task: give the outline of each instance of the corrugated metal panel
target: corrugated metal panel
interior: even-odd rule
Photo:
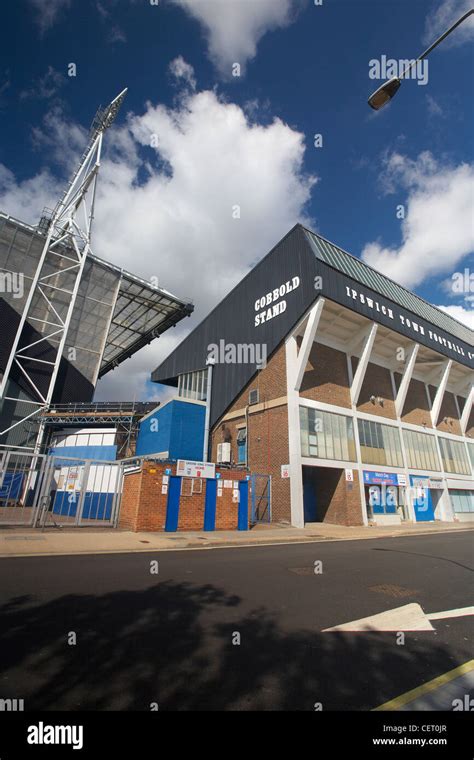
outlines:
[[[401,305],[457,338],[468,343],[472,344],[474,337],[474,332],[421,298],[372,268],[359,259],[349,254],[323,238],[309,230],[305,230],[318,258],[380,294]]]

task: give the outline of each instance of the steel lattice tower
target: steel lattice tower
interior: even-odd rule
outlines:
[[[26,401],[6,394],[13,370],[20,371],[27,382],[32,398],[27,402],[35,408],[32,412],[0,433],[2,435],[36,414],[51,403],[62,356],[65,348],[69,328],[87,257],[91,250],[91,235],[97,182],[104,132],[113,124],[128,89],[124,89],[106,108],[99,108],[92,124],[88,145],[63,197],[52,212],[50,219],[42,229],[46,238],[23,310],[0,387],[0,401]],[[41,391],[32,376],[34,370],[40,365],[44,374]],[[44,432],[44,424],[40,423],[35,451],[39,452]],[[32,324],[42,337],[32,342],[27,333]],[[41,353],[41,348],[47,349],[49,358],[45,359],[33,354]],[[46,308],[47,318],[41,315]]]

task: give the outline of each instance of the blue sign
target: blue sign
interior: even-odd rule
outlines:
[[[391,485],[398,486],[398,478],[397,474],[393,473],[380,472],[370,471],[363,471],[363,475],[364,483],[368,484]]]
[[[221,474],[220,473],[216,473],[216,479],[220,479],[221,478]]]

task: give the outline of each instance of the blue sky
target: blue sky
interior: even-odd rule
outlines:
[[[471,3],[465,0],[327,0],[316,6],[313,0],[160,0],[157,6],[143,0],[18,0],[2,9],[4,35],[0,55],[0,209],[35,223],[42,206],[54,204],[85,142],[94,111],[126,86],[130,89],[117,123],[107,135],[93,252],[146,277],[156,275],[164,286],[196,301],[196,317],[101,381],[99,397],[129,397],[130,375],[135,373],[140,394],[156,392],[147,381],[150,371],[185,333],[299,219],[339,245],[372,264],[466,322],[473,293],[454,294],[448,287],[453,273],[472,265],[473,155],[473,25],[468,22],[430,56],[427,85],[407,80],[390,106],[376,114],[368,108],[367,97],[381,82],[369,79],[370,61],[383,55],[396,60],[415,57]],[[231,218],[233,204],[241,205],[241,219]],[[241,76],[231,76],[235,61],[241,65]],[[322,134],[322,147],[314,147],[314,134]],[[68,76],[68,64],[76,64],[76,77]],[[150,135],[158,135],[158,147],[150,145]]]

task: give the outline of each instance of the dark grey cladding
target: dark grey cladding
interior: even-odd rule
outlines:
[[[323,261],[316,254],[307,230],[297,224],[244,278],[213,310],[152,374],[152,381],[175,385],[180,374],[204,368],[210,344],[266,344],[267,358],[271,355],[320,295],[324,296],[395,331],[469,367],[474,367],[471,345],[425,320],[420,313],[414,313]],[[217,421],[257,371],[255,364],[235,363],[217,363],[214,369],[211,409],[211,425]],[[284,285],[288,292],[265,307],[256,309],[256,302]],[[254,317],[265,312],[265,322],[256,325]],[[266,312],[277,306],[275,316],[267,321]],[[319,275],[322,281],[322,290],[315,289],[315,279]],[[284,310],[279,312],[278,304],[286,301]],[[413,331],[413,322],[423,330]],[[299,284],[294,288],[294,278],[298,278]],[[413,295],[413,303],[417,304],[417,297]],[[405,323],[408,317],[410,326]]]

